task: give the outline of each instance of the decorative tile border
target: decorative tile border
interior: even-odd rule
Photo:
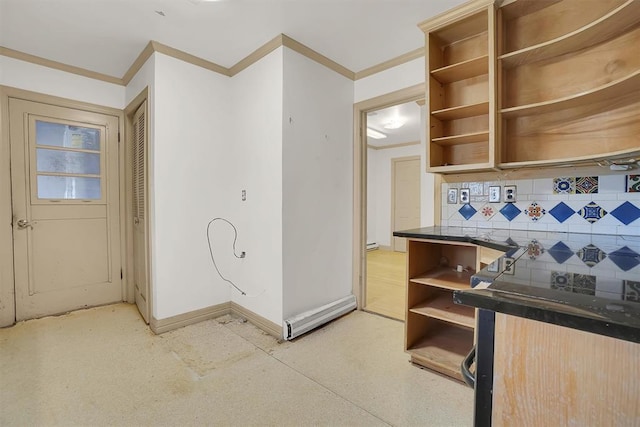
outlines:
[[[443,193],[442,218],[440,225],[500,228],[519,230],[572,231],[584,233],[640,235],[640,174],[628,175],[612,174],[599,176],[563,177],[486,182],[444,183],[442,189]],[[518,188],[517,198],[516,202],[509,202],[504,199],[502,192],[507,187]],[[447,201],[455,201],[460,204],[461,193],[468,194],[467,204],[474,209],[465,208],[460,212],[461,205],[447,207]]]
[[[598,193],[598,182],[599,180],[597,176],[593,177],[577,177],[575,182],[575,186],[576,194],[593,194]]]

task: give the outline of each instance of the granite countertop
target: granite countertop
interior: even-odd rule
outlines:
[[[473,289],[454,292],[454,302],[468,305],[640,343],[640,236],[620,236],[559,232],[550,232],[450,227],[427,227],[418,229],[394,232],[395,236],[401,237],[468,242],[504,251],[505,255],[474,275],[472,279]]]

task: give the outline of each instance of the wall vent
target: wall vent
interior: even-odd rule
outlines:
[[[301,335],[336,318],[356,309],[356,299],[353,294],[333,302],[297,315],[285,320],[283,324],[283,336],[285,340],[289,340]]]

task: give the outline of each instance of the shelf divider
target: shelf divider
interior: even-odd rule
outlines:
[[[451,82],[463,80],[488,73],[489,65],[488,55],[484,55],[482,56],[457,63],[431,71],[431,75],[441,83],[451,83]]]
[[[465,118],[488,114],[489,112],[489,101],[474,104],[459,106],[433,111],[431,114],[439,120],[452,120]]]

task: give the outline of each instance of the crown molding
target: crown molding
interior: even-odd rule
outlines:
[[[47,59],[8,48],[0,46],[0,55],[43,66],[78,75],[119,85],[123,85],[123,79],[78,67]]]
[[[352,80],[355,80],[355,73],[352,71],[323,55],[313,50],[299,42],[283,34],[282,35],[282,41],[283,45],[312,60]]]
[[[424,56],[424,48],[419,48],[405,54],[358,72],[354,72],[325,56],[284,34],[279,34],[231,67],[227,68],[212,62],[164,44],[151,40],[140,53],[125,73],[122,78],[112,76],[40,57],[0,46],[0,55],[94,79],[114,84],[126,86],[152,55],[157,52],[229,77],[232,77],[255,63],[279,47],[284,46],[354,81],[400,65],[418,58]]]
[[[283,34],[280,34],[274,38],[263,45],[241,60],[234,65],[229,69],[229,75],[234,76],[245,69],[257,62],[261,59],[266,56],[270,53],[283,45]]]
[[[358,80],[386,70],[403,64],[422,57],[423,58],[425,54],[425,50],[424,47],[421,47],[389,60],[374,66],[365,69],[355,73],[355,79],[353,80]]]

